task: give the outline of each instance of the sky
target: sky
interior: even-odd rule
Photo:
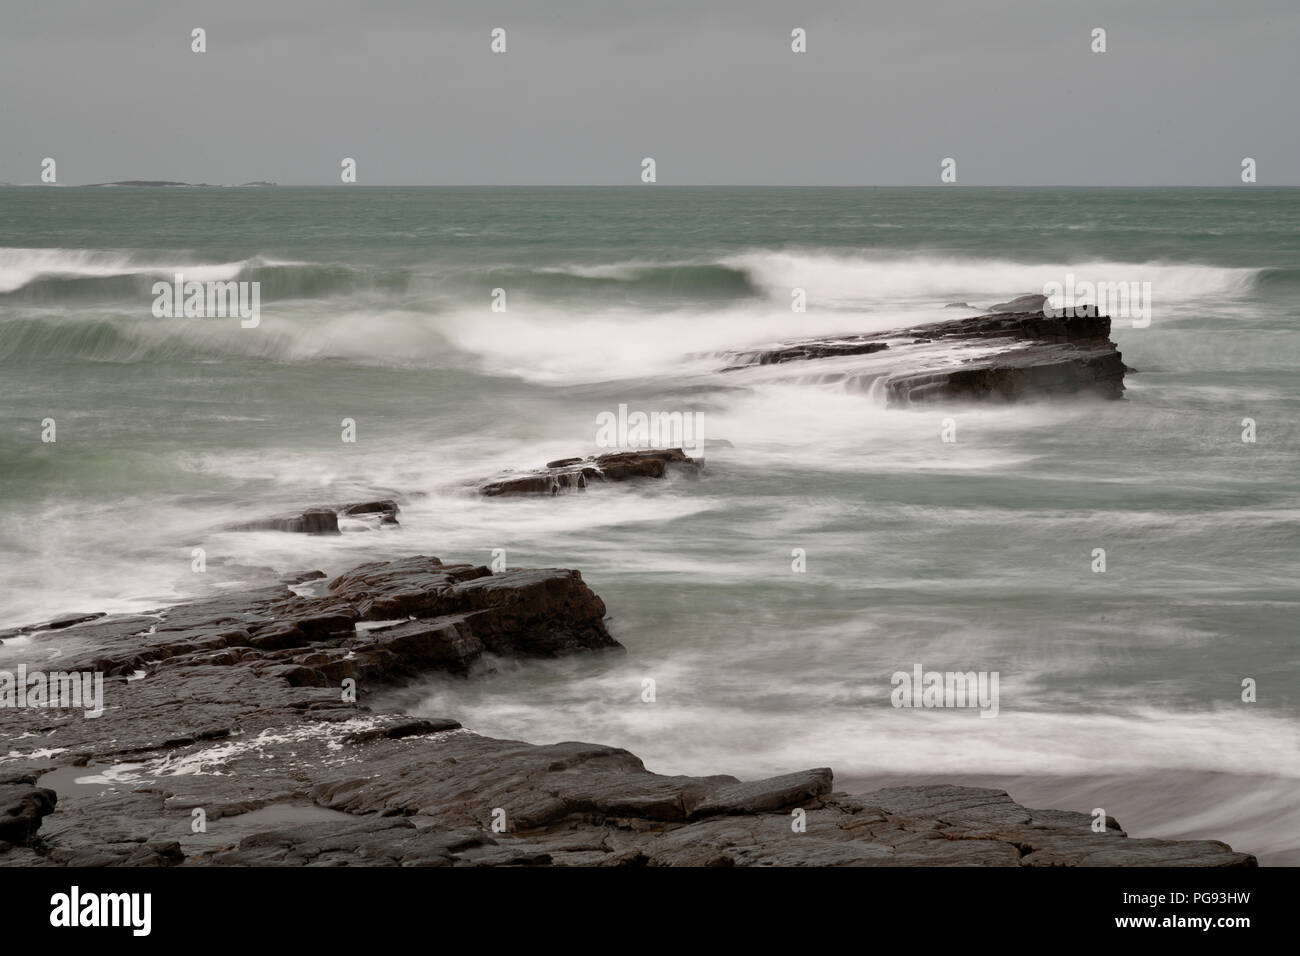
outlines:
[[[343,158],[354,158],[360,185],[638,185],[644,157],[654,158],[657,183],[667,185],[939,185],[942,160],[955,159],[956,185],[1240,185],[1242,159],[1255,159],[1258,185],[1300,185],[1300,3],[1295,0],[787,0],[364,0],[39,0],[0,0],[0,182],[35,183],[48,156],[64,185],[140,178],[216,183],[338,184]],[[191,51],[194,28],[206,30],[207,52]],[[490,50],[494,28],[505,29],[506,53]],[[806,53],[790,50],[795,28],[806,30]],[[1106,52],[1092,52],[1094,28],[1105,29]]]

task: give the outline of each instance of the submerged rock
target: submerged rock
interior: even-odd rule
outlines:
[[[507,495],[556,495],[566,491],[584,490],[591,482],[618,482],[643,478],[660,479],[666,476],[670,465],[697,472],[703,467],[703,459],[687,456],[681,448],[622,451],[585,458],[567,458],[549,462],[542,469],[500,477],[479,486],[479,490],[484,496],[493,497]]]
[[[398,521],[396,516],[401,509],[394,500],[385,499],[348,505],[308,508],[300,511],[229,525],[223,530],[240,532],[255,531],[277,531],[291,533],[322,534],[340,534],[339,517],[378,518],[380,524],[397,525]]]
[[[722,370],[730,371],[754,365],[765,365],[813,359],[869,354],[890,348],[887,342],[840,340],[836,341],[817,341],[798,343],[789,346],[745,352],[731,353],[737,363]]]
[[[390,499],[385,499],[343,506],[339,510],[340,515],[351,517],[368,516],[379,516],[382,524],[398,524],[396,516],[400,510],[398,503]]]
[[[225,530],[234,531],[276,531],[292,533],[321,534],[339,534],[337,513],[333,509],[319,508],[310,508],[299,512],[268,517],[231,525]]]

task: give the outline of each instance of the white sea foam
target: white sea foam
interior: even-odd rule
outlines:
[[[931,255],[905,256],[855,256],[762,251],[728,257],[722,262],[742,269],[771,296],[789,301],[791,287],[805,288],[811,307],[817,303],[839,306],[861,305],[888,300],[972,301],[974,305],[988,305],[1026,292],[1040,292],[1047,281],[1062,281],[1068,272],[1091,281],[1150,281],[1155,302],[1170,302],[1212,294],[1233,294],[1247,290],[1261,270],[1163,262],[1122,262],[1099,260],[1052,263],[1026,263],[1009,260],[960,258]]]
[[[137,611],[314,567],[329,572],[413,552],[485,564],[503,547],[509,566],[576,566],[606,602],[630,657],[502,667],[504,679],[426,687],[428,713],[452,713],[476,731],[531,740],[586,739],[629,747],[657,771],[760,775],[825,764],[842,777],[886,772],[1099,774],[1183,769],[1294,775],[1300,756],[1294,721],[1184,694],[1203,666],[1172,669],[1229,646],[1238,624],[1275,639],[1294,577],[1293,512],[1274,496],[1283,425],[1268,407],[1290,394],[1280,381],[1205,380],[1204,371],[1286,363],[1288,341],[1243,357],[1196,328],[1172,335],[1123,330],[1125,358],[1143,368],[1126,403],[960,409],[956,444],[939,440],[944,408],[885,409],[869,379],[891,368],[891,354],[719,373],[726,351],[839,332],[877,332],[971,314],[942,308],[958,299],[984,306],[1073,274],[1103,280],[1152,281],[1155,304],[1221,317],[1249,300],[1253,269],[1095,260],[1043,264],[937,256],[746,252],[713,263],[742,271],[757,290],[666,309],[602,296],[623,279],[653,293],[655,262],[630,261],[552,269],[602,282],[566,305],[512,293],[508,313],[490,313],[486,295],[456,300],[454,269],[422,272],[392,300],[329,284],[330,296],[266,302],[261,327],[125,315],[113,305],[25,303],[0,332],[0,357],[46,333],[42,358],[213,360],[235,385],[210,405],[183,456],[161,440],[149,445],[148,468],[127,467],[115,446],[111,487],[144,490],[106,496],[102,458],[37,460],[26,444],[12,460],[60,492],[30,497],[4,519],[5,623],[21,624],[68,611]],[[541,499],[481,499],[468,484],[503,470],[594,452],[595,414],[642,392],[670,396],[661,407],[705,410],[705,435],[735,444],[707,455],[711,475]],[[870,706],[877,669],[973,657],[980,668],[1010,657],[998,721]],[[222,279],[277,261],[259,258],[186,266],[183,255],[0,249],[0,293],[48,276],[189,275]],[[303,506],[404,495],[400,526],[323,536],[222,532],[226,523]],[[403,391],[440,378],[372,368],[456,368],[456,401],[441,402],[449,390]],[[361,416],[361,442],[339,453],[336,426],[341,414]],[[342,376],[285,369],[226,357],[309,364],[338,362]],[[87,421],[61,418],[58,452],[76,451]],[[1260,416],[1262,443],[1243,447],[1235,434],[1242,414]],[[1108,577],[1087,571],[1089,550],[1100,541],[1112,552]],[[57,642],[11,637],[0,654],[24,655]],[[133,442],[152,426],[121,414],[114,424]],[[68,332],[93,321],[110,328],[88,343]],[[794,546],[808,549],[809,574],[790,574]],[[653,708],[638,701],[643,676],[660,684]],[[790,288],[807,289],[809,312],[791,313]],[[207,573],[191,573],[191,547],[207,548]],[[75,478],[102,498],[60,494]],[[176,385],[177,410],[203,395]],[[60,649],[77,649],[76,627],[57,635]],[[212,772],[221,760],[164,769]],[[1089,698],[1063,699],[1062,687],[1088,687]],[[931,361],[959,358],[935,342]],[[1230,702],[1237,688],[1227,680],[1215,700]],[[217,744],[203,758],[238,758]]]
[[[516,298],[505,313],[491,313],[485,303],[433,310],[407,290],[399,301],[363,302],[352,296],[279,300],[264,296],[262,323],[255,335],[222,321],[174,319],[47,305],[0,330],[0,358],[75,354],[109,362],[192,356],[251,356],[292,363],[339,359],[366,365],[434,367],[465,365],[546,385],[587,383],[667,374],[684,375],[717,371],[725,351],[837,333],[871,333],[954,318],[943,306],[951,300],[969,300],[981,306],[1059,279],[1068,272],[1102,281],[1150,281],[1156,310],[1184,310],[1205,296],[1231,297],[1248,290],[1258,270],[1180,264],[1091,261],[1032,265],[1005,260],[960,260],[929,256],[881,257],[755,252],[724,258],[719,263],[745,272],[764,295],[719,305],[653,309],[601,303],[599,298],[563,306]],[[230,280],[259,267],[311,265],[261,257],[222,263],[192,264],[143,260],[126,252],[0,248],[0,292],[13,291],[41,276],[184,275],[197,281]],[[641,261],[549,268],[579,276],[630,277],[651,266]],[[792,313],[789,292],[797,286],[808,291],[808,312]],[[430,284],[426,297],[431,307],[446,277]],[[819,363],[815,374],[830,375],[835,364]],[[889,362],[887,357],[854,360],[853,365]],[[91,334],[83,329],[91,321],[108,324]],[[781,370],[770,375],[808,374],[810,370]],[[411,290],[420,288],[420,277],[412,275]]]
[[[142,259],[138,253],[110,250],[87,250],[56,248],[28,248],[0,247],[0,293],[12,292],[41,277],[104,277],[141,275],[171,278],[177,272],[182,272],[189,281],[222,281],[234,279],[246,268],[259,266],[304,265],[298,262],[257,257],[229,262],[212,263],[172,261],[162,262]]]

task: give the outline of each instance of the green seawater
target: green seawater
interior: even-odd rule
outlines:
[[[756,775],[831,765],[839,778],[1065,780],[1052,805],[1090,811],[1100,797],[1084,782],[1113,779],[1111,812],[1136,835],[1213,837],[1284,863],[1300,855],[1300,656],[1295,652],[1299,601],[1300,189],[949,189],[643,188],[0,188],[0,628],[80,610],[137,610],[294,571],[418,553],[486,564],[502,548],[509,566],[573,566],[605,601],[627,657],[502,664],[480,681],[430,681],[393,696],[412,711],[455,717],[478,732],[535,741],[588,740],[628,747],[657,772]],[[1131,368],[1124,400],[888,409],[872,383],[889,370],[889,354],[722,373],[726,352],[806,335],[882,330],[971,314],[946,304],[990,305],[1067,277],[1150,283],[1151,324],[1116,318],[1113,337]],[[466,484],[504,470],[597,451],[596,416],[619,409],[701,413],[710,444],[705,475],[543,500],[480,499]],[[223,532],[225,523],[306,505],[379,496],[402,498],[401,526],[318,537]],[[891,707],[892,673],[924,669],[1000,673],[999,715]],[[261,320],[154,317],[154,285],[185,278],[259,282]],[[341,442],[342,420],[356,421],[357,442]],[[208,571],[191,572],[192,549],[202,547]],[[805,290],[807,312],[791,311],[794,288]],[[43,420],[56,421],[57,441],[42,442]],[[951,417],[957,441],[940,440]]]

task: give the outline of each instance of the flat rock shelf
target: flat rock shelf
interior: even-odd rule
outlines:
[[[494,573],[485,567],[416,556],[361,565],[333,579],[308,571],[263,588],[131,615],[78,615],[0,633],[0,666],[105,674],[103,716],[34,707],[0,709],[0,732],[8,743],[0,762],[0,865],[741,865],[1254,866],[1255,858],[1217,842],[1129,838],[1113,819],[1098,833],[1089,814],[1024,808],[1000,790],[950,786],[897,787],[862,795],[836,793],[830,768],[809,768],[758,781],[656,774],[625,749],[575,741],[542,746],[478,735],[455,721],[370,711],[364,704],[373,691],[440,670],[472,677],[484,660],[622,652],[605,627],[605,605],[574,569],[523,569]]]
[[[944,401],[1015,401],[1066,396],[1093,396],[1111,400],[1123,397],[1126,366],[1110,335],[1111,320],[1092,311],[1055,315],[1041,311],[1001,312],[882,333],[854,334],[776,344],[768,347],[723,353],[724,371],[733,372],[766,366],[800,363],[821,367],[834,359],[838,364],[834,375],[865,388],[880,387],[888,405],[905,405]],[[853,362],[875,355],[882,359],[856,366]]]

